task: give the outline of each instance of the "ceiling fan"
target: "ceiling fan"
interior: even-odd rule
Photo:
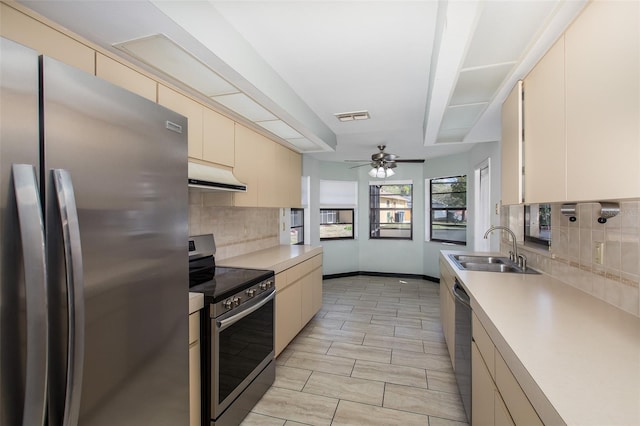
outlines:
[[[371,155],[371,160],[345,160],[345,162],[351,162],[366,163],[351,167],[351,169],[368,165],[375,169],[383,168],[384,169],[392,169],[396,167],[398,163],[424,163],[425,159],[400,159],[397,155],[385,152],[386,145],[378,145],[379,152],[377,152]]]

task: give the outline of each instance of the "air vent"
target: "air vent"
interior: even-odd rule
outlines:
[[[361,111],[338,113],[334,114],[338,120],[342,122],[358,120],[366,120],[370,118],[369,112],[365,110]]]

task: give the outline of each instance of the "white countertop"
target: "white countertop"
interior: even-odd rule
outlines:
[[[467,252],[443,251],[441,255],[449,264],[469,294],[472,308],[484,326],[544,423],[550,425],[562,424],[575,425],[640,425],[640,319],[592,296],[543,274],[537,275],[459,270],[447,254],[474,254]]]
[[[250,268],[272,270],[277,274],[317,255],[322,254],[323,250],[321,246],[299,245],[280,245],[274,247],[230,258],[219,260],[216,259],[216,264],[220,266],[229,267]]]

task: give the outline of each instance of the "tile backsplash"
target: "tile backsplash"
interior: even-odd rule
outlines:
[[[635,201],[620,202],[620,213],[601,225],[597,220],[600,215],[600,203],[579,203],[576,212],[576,221],[572,222],[560,212],[561,204],[552,204],[552,215],[551,244],[550,251],[519,245],[518,249],[526,254],[530,266],[552,276],[556,279],[575,287],[630,313],[640,317],[640,201]],[[511,228],[516,233],[519,242],[523,240],[524,228],[524,210],[522,206],[504,206],[502,213],[502,224]],[[595,249],[597,242],[604,245],[603,264],[596,263]],[[511,242],[507,242],[505,234],[501,243],[501,251],[508,252],[511,248]]]
[[[189,235],[196,235],[214,233],[217,251],[215,259],[220,260],[279,245],[279,208],[259,208],[225,207],[219,206],[219,199],[206,192],[189,190]]]

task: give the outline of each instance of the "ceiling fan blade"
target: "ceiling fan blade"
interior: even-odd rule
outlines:
[[[396,159],[395,162],[398,163],[424,163],[425,161],[425,159]]]
[[[368,163],[372,160],[350,160],[346,159],[348,160],[342,160],[345,162],[357,162],[361,163],[360,162]]]
[[[349,169],[352,169],[361,167],[366,166],[370,166],[371,168],[371,165],[369,164],[362,164],[358,165],[349,167]]]

